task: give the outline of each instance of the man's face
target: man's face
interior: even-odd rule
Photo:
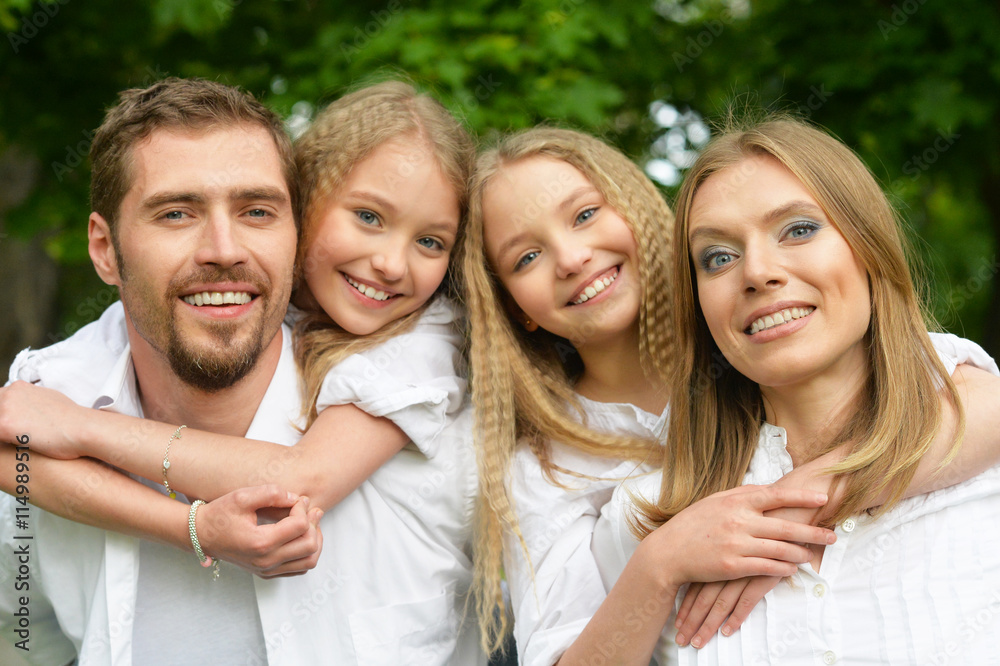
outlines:
[[[121,297],[132,326],[149,348],[167,360],[174,373],[187,384],[204,391],[216,391],[233,385],[252,369],[263,349],[274,339],[285,313],[291,290],[297,235],[289,195],[277,150],[267,131],[249,124],[226,128],[199,130],[156,130],[132,150],[132,185],[120,207],[114,246]]]

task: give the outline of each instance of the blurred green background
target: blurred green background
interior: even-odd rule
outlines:
[[[286,117],[293,132],[300,131],[318,107],[352,86],[388,72],[402,73],[439,98],[483,137],[549,119],[600,135],[624,149],[672,194],[680,174],[707,137],[705,118],[716,116],[734,99],[797,111],[834,132],[862,155],[900,207],[926,268],[932,309],[945,328],[983,343],[994,356],[1000,355],[997,243],[1000,225],[1000,3],[987,1],[857,0],[833,3],[798,0],[654,1],[537,0],[518,4],[485,0],[413,2],[407,0],[335,2],[276,0],[154,0],[148,3],[0,0],[0,273],[0,365],[6,366],[19,348],[57,342],[97,316],[117,295],[96,278],[86,253],[88,151],[91,134],[118,91],[169,76],[202,76],[245,86]]]

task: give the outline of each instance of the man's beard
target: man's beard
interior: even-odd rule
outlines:
[[[173,372],[181,381],[203,392],[213,393],[233,386],[250,372],[276,331],[267,331],[272,318],[266,308],[273,307],[271,284],[251,269],[240,266],[224,269],[204,269],[196,274],[173,280],[168,286],[164,307],[157,307],[163,297],[134,276],[119,254],[118,261],[122,283],[121,297],[131,320],[138,334],[167,360]],[[220,282],[240,282],[253,285],[257,291],[257,308],[265,308],[242,341],[234,341],[241,327],[237,322],[215,322],[209,332],[214,344],[198,350],[180,336],[176,320],[176,301],[189,285]],[[275,330],[279,326],[285,312],[283,307],[276,321]],[[287,304],[287,294],[277,294],[284,297]]]

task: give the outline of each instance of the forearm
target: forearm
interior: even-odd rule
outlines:
[[[29,501],[36,506],[67,519],[100,528],[140,537],[185,549],[190,549],[187,527],[187,506],[163,495],[91,459],[55,460],[29,450],[27,462],[29,479]],[[3,471],[0,488],[10,494],[16,494],[16,453],[13,445],[0,445],[0,467]]]
[[[678,586],[659,580],[654,563],[647,561],[650,547],[643,548],[648,541],[643,542],[632,556],[621,575],[582,633],[558,661],[559,666],[571,666],[590,663],[596,653],[604,656],[608,664],[635,664],[648,665],[658,640],[673,611]]]
[[[311,497],[313,506],[326,510],[336,504],[359,485],[409,440],[391,421],[372,417],[351,405],[327,408],[298,444],[292,446],[217,434],[186,428],[178,432],[176,426],[105,412],[94,414],[82,421],[79,437],[87,453],[155,482],[162,482],[164,454],[170,441],[168,479],[172,488],[189,495],[211,500],[243,487],[272,483],[298,495]]]

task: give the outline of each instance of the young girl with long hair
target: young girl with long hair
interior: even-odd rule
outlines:
[[[628,483],[616,492],[595,535],[594,552],[610,584],[638,544],[702,499],[742,484],[771,484],[795,468],[826,455],[840,500],[822,521],[837,528],[837,542],[815,551],[786,584],[778,585],[751,613],[739,633],[715,637],[699,652],[672,644],[674,626],[665,632],[657,652],[658,663],[724,664],[810,661],[904,663],[940,654],[964,663],[983,663],[994,656],[998,623],[993,612],[970,631],[969,619],[992,604],[1000,582],[1000,539],[994,526],[1000,518],[1000,471],[977,448],[997,443],[995,424],[984,432],[1000,404],[997,364],[977,349],[952,378],[955,363],[940,351],[954,339],[932,337],[908,269],[903,240],[893,209],[864,164],[843,143],[798,120],[775,118],[725,131],[704,148],[680,190],[671,277],[677,287],[671,319],[679,354],[670,374],[671,408],[662,473]],[[944,460],[960,460],[929,483],[941,489],[917,498],[903,499],[922,470],[940,468],[935,446],[945,433]],[[728,362],[714,373],[719,354]]]
[[[802,544],[830,544],[833,533],[804,523],[763,515],[767,510],[794,507],[811,512],[826,502],[824,493],[790,487],[740,488],[707,497],[662,526],[631,560],[617,584],[606,593],[590,546],[597,517],[623,478],[661,466],[673,364],[679,353],[670,323],[674,290],[669,268],[673,216],[655,186],[621,153],[595,138],[567,130],[539,128],[508,137],[495,149],[480,155],[470,189],[470,217],[461,259],[471,334],[470,366],[480,470],[481,497],[477,515],[476,595],[488,648],[498,649],[508,623],[501,583],[501,562],[509,584],[517,647],[521,663],[643,663],[651,653],[681,583],[748,577],[753,574],[789,575],[812,555]],[[721,372],[725,358],[711,359],[707,373]]]
[[[303,391],[302,438],[295,447],[225,436],[83,408],[55,392],[18,382],[4,390],[0,419],[11,432],[31,432],[32,454],[66,458],[88,456],[104,460],[174,491],[209,500],[196,517],[205,554],[236,562],[259,574],[274,576],[318,567],[314,575],[323,582],[337,572],[338,558],[363,557],[371,559],[372,579],[333,593],[339,601],[320,614],[348,618],[355,638],[329,631],[314,641],[342,642],[360,656],[366,650],[392,662],[393,634],[424,655],[427,663],[478,663],[482,658],[473,622],[463,625],[464,598],[471,581],[471,521],[476,485],[457,310],[446,294],[450,252],[461,239],[473,145],[465,129],[442,105],[401,82],[385,82],[350,93],[325,108],[294,146],[303,204],[299,260],[301,277],[289,315]],[[268,497],[231,498],[233,490],[265,483],[309,500],[314,511],[329,510],[324,520],[356,520],[331,508],[350,496],[364,495],[373,522],[356,544],[328,544],[322,558],[317,551],[321,538],[306,539],[299,528],[276,533],[256,524],[255,511]],[[169,528],[115,515],[108,526],[100,501],[69,507],[56,502],[52,509],[74,519],[162,539]],[[186,294],[183,299],[192,308],[240,305],[245,294]],[[391,602],[392,627],[379,629],[360,611]],[[170,542],[188,550],[186,521],[179,537]],[[151,490],[145,502],[170,502]],[[392,564],[404,553],[412,570]],[[131,480],[109,479],[106,491]],[[120,432],[139,433],[122,446]],[[424,646],[420,628],[433,627]],[[32,487],[37,501],[47,491]],[[347,654],[333,648],[320,654]]]

